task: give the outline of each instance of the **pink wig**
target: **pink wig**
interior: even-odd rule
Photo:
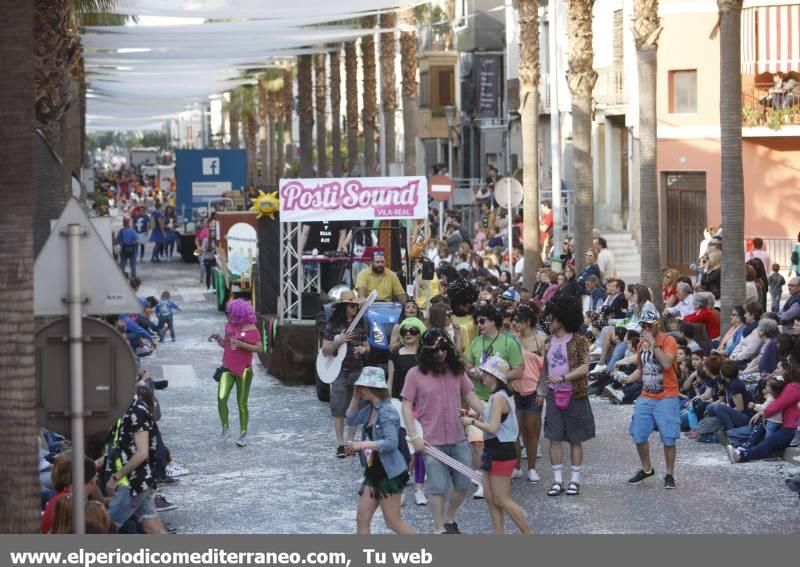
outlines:
[[[243,299],[234,299],[227,303],[226,311],[232,324],[239,326],[247,324],[256,324],[256,316],[251,302]]]

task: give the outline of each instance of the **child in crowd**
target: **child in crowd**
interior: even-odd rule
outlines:
[[[785,283],[786,283],[784,277],[779,272],[781,266],[775,262],[772,266],[772,273],[768,278],[769,289],[771,300],[771,311],[777,313],[780,309],[780,301]]]
[[[155,312],[158,319],[157,324],[160,342],[164,342],[165,336],[165,325],[168,327],[172,342],[176,340],[174,329],[173,317],[175,311],[181,311],[180,307],[171,300],[170,292],[165,290],[161,296],[161,301],[156,305]]]

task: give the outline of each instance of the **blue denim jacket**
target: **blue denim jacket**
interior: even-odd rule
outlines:
[[[376,405],[377,414],[372,431],[372,437],[384,468],[389,479],[398,476],[407,470],[407,465],[403,456],[399,449],[400,416],[392,405],[389,397]],[[373,406],[369,403],[362,403],[356,412],[347,412],[345,422],[349,425],[362,425],[366,427]]]

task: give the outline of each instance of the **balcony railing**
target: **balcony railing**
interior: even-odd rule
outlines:
[[[418,44],[418,52],[445,51],[453,51],[455,48],[453,34],[448,21],[440,24],[431,24],[419,26],[417,30]]]
[[[779,130],[786,125],[800,125],[800,87],[787,92],[763,85],[756,85],[748,92],[743,93],[742,106],[742,123],[744,127],[765,127],[775,130]]]
[[[609,106],[616,106],[626,104],[625,82],[624,77],[624,70],[619,66],[603,68],[597,70],[598,78],[593,91],[596,100],[598,104]]]

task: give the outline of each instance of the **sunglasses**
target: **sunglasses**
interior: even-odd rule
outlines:
[[[477,324],[480,325],[487,323],[488,319],[484,318],[478,318],[476,321]]]
[[[401,337],[402,336],[410,335],[415,336],[420,334],[420,330],[414,327],[406,327],[401,329],[400,329],[399,333]]]
[[[433,348],[432,351],[435,352],[447,352],[448,350],[447,346],[443,345],[439,345],[439,346]]]

